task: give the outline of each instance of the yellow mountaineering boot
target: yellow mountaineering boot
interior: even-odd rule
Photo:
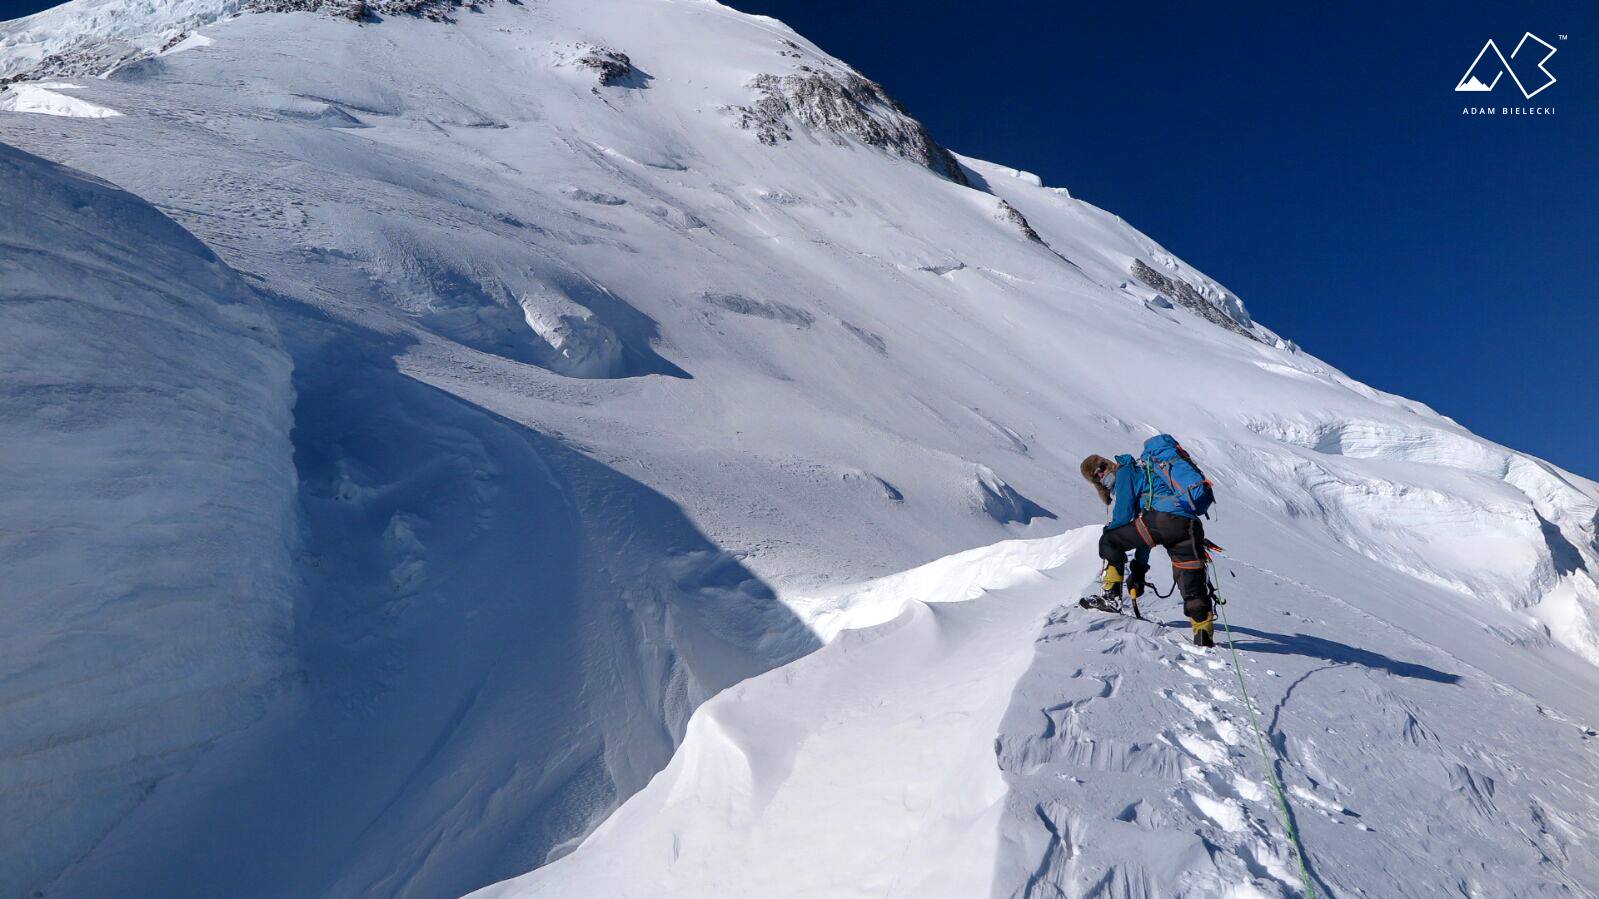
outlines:
[[[1121,573],[1112,568],[1107,567],[1103,575],[1102,582],[1103,591],[1101,595],[1079,598],[1079,605],[1085,609],[1097,609],[1102,611],[1115,612],[1121,612],[1121,601],[1123,577]]]
[[[1121,572],[1113,568],[1107,566],[1103,575],[1102,588],[1105,594],[1119,594],[1121,591],[1121,585],[1123,580],[1123,576]]]
[[[1200,647],[1214,647],[1213,633],[1214,627],[1214,611],[1203,620],[1191,619],[1191,623],[1193,631],[1193,644]]]

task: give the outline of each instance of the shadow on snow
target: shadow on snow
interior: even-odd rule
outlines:
[[[295,359],[294,461],[299,476],[301,597],[291,646],[300,676],[262,710],[260,722],[226,739],[191,769],[166,781],[59,886],[74,894],[317,896],[455,896],[558,859],[668,762],[695,707],[721,689],[807,653],[821,644],[756,575],[698,531],[674,501],[549,436],[409,376],[394,365],[410,340],[357,327],[280,298],[271,306]]]
[[[1230,629],[1232,633],[1249,636],[1256,640],[1235,640],[1234,644],[1239,651],[1284,655],[1298,655],[1339,664],[1357,665],[1399,676],[1445,684],[1454,684],[1460,681],[1461,677],[1422,664],[1400,661],[1378,653],[1325,638],[1300,633],[1286,635],[1233,624]],[[1166,622],[1169,627],[1189,627],[1189,621]]]

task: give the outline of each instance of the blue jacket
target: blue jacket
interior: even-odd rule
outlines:
[[[1114,457],[1118,467],[1112,488],[1111,519],[1104,530],[1126,526],[1135,520],[1140,511],[1139,494],[1143,487],[1141,473],[1133,456],[1124,454]],[[1134,550],[1134,559],[1139,565],[1147,566],[1151,547],[1141,546]]]
[[[1141,485],[1136,484],[1138,471],[1134,457],[1124,454],[1114,457],[1118,468],[1112,488],[1111,519],[1106,526],[1107,530],[1130,524],[1137,516],[1139,509],[1138,496]]]

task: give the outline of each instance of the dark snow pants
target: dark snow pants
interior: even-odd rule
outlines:
[[[1130,550],[1159,546],[1167,550],[1173,566],[1173,578],[1183,599],[1185,613],[1191,620],[1204,621],[1210,617],[1212,606],[1206,581],[1203,525],[1200,521],[1158,511],[1144,511],[1141,517],[1126,525],[1104,531],[1099,544],[1100,557],[1112,568],[1122,574],[1127,563],[1126,555]],[[1135,561],[1133,574],[1134,582],[1142,579],[1143,572]]]

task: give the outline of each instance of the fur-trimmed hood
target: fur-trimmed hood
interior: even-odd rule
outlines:
[[[1115,472],[1118,467],[1115,462],[1103,456],[1096,454],[1091,454],[1084,459],[1080,466],[1080,471],[1083,477],[1094,487],[1102,502],[1108,506],[1112,501],[1112,496],[1110,491],[1095,474],[1103,465],[1109,472]]]

